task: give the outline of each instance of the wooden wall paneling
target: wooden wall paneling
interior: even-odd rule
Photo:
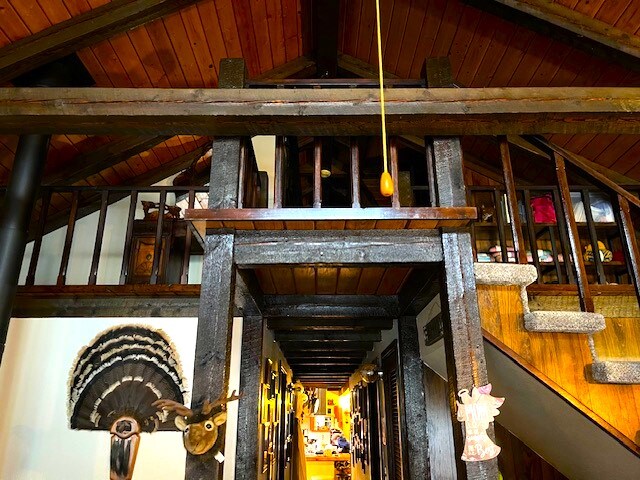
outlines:
[[[452,66],[454,80],[457,79],[464,60],[464,56],[470,44],[471,40],[479,22],[483,19],[483,15],[479,13],[476,9],[465,4],[460,13],[460,19],[458,23],[457,29],[451,44],[449,55]],[[419,58],[416,54],[414,62]],[[412,72],[415,70],[412,67]]]
[[[346,2],[340,2],[345,4],[345,10],[343,24],[341,25],[342,29],[341,42],[342,47],[341,51],[353,54],[357,49],[361,24],[361,20],[363,4],[363,0],[353,0]],[[368,2],[374,6],[376,2]]]
[[[192,51],[195,58],[195,63],[200,73],[202,80],[201,86],[207,88],[211,88],[217,85],[217,67],[219,64],[219,59],[217,60],[213,57],[204,27],[204,23],[200,15],[199,4],[196,4],[181,10],[180,15]],[[206,24],[213,24],[212,18]]]
[[[399,50],[399,53],[393,71],[402,78],[410,78],[411,66],[415,59],[421,57],[415,54],[416,51],[421,51],[417,47],[428,7],[428,1],[422,2],[418,2],[412,1],[410,9],[408,13],[408,18],[405,27],[403,40]]]
[[[177,68],[181,69],[185,79],[185,86],[192,88],[197,88],[205,86],[205,81],[201,73],[194,51],[193,44],[188,37],[183,19],[183,12],[179,12],[165,17],[161,20],[164,25],[173,49],[173,53],[174,57],[177,61]],[[209,65],[211,61],[205,61],[205,66]],[[199,48],[205,47],[203,45]]]
[[[530,30],[523,27],[517,26],[514,30],[508,45],[487,86],[505,86],[510,84],[510,80],[514,72],[522,60],[531,42],[536,34]]]
[[[363,269],[359,281],[357,289],[357,295],[372,295],[376,293],[381,280],[384,274],[385,269],[378,267],[368,267]]]
[[[269,23],[267,16],[265,0],[260,1],[254,1],[250,2],[252,26],[256,42],[258,56],[260,68],[260,73],[273,69],[274,65],[270,43],[270,29],[279,24],[279,19],[273,19]]]
[[[502,344],[497,346],[586,415],[612,434],[629,448],[639,453],[640,448],[636,434],[640,427],[640,414],[637,400],[640,396],[640,385],[594,384],[585,374],[585,370],[592,360],[587,341],[582,335],[576,335],[526,332],[523,323],[523,311],[519,286],[481,286],[477,289],[483,329],[492,343],[496,340]],[[606,319],[609,328],[598,334],[598,344],[606,349],[605,345],[620,345],[614,325],[619,319]],[[640,335],[637,323],[620,319],[630,331],[624,331],[625,338],[629,332],[627,341],[635,345],[636,341],[631,339]]]
[[[518,29],[507,22],[499,20],[498,25],[494,32],[488,47],[487,51],[473,78],[467,85],[472,86],[480,85],[484,86],[489,84],[493,78],[494,74],[498,72],[498,67],[507,50],[511,47],[512,40]]]
[[[442,14],[442,19],[429,57],[435,57],[448,56],[454,38],[456,33],[461,15],[461,4],[458,2],[446,2],[445,10]]]
[[[302,38],[300,26],[300,14],[297,0],[281,0],[282,8],[282,16],[286,54],[287,61],[291,61],[303,54],[302,49]]]
[[[352,295],[357,293],[357,288],[363,268],[352,268],[342,267],[339,269],[338,278],[337,289],[336,294],[347,294]]]
[[[500,25],[499,20],[493,16],[486,16],[477,26],[466,53],[460,70],[454,80],[465,86],[472,86],[472,82],[487,53],[490,44],[492,39]]]
[[[546,53],[554,42],[548,38],[536,35],[529,44],[525,54],[518,66],[513,73],[509,82],[508,86],[530,86],[532,75],[542,61]]]
[[[251,5],[249,0],[233,0],[233,17],[237,26],[237,30],[240,41],[242,55],[246,62],[250,78],[262,72],[261,65],[261,60],[259,57],[255,34],[253,25]],[[268,60],[262,59],[262,63]]]
[[[405,31],[411,8],[411,1],[401,1],[399,2],[394,2],[391,18],[389,24],[387,38],[383,45],[384,51],[384,69],[397,74],[397,65],[400,54],[403,41],[406,35]]]
[[[416,49],[416,52],[427,52],[426,56],[428,57],[435,41],[441,18],[442,11],[444,10],[446,1],[442,0],[429,0],[428,4],[425,8],[426,12]],[[410,77],[415,78],[419,77],[424,61],[423,55],[419,54],[414,54],[410,72]]]
[[[375,14],[375,2],[364,1],[361,3],[360,24],[358,32],[358,37],[356,49],[354,51],[350,52],[343,48],[341,52],[347,53],[359,59],[362,59],[368,61],[373,42],[375,42],[376,21]]]
[[[274,67],[282,65],[288,61],[284,33],[284,22],[282,8],[282,0],[265,0],[266,16],[269,27],[269,31],[272,62]]]

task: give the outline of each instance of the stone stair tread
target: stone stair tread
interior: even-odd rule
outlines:
[[[591,365],[592,377],[597,383],[618,384],[640,384],[640,361],[628,360],[604,360],[595,362]]]
[[[525,313],[524,318],[525,329],[534,332],[571,333],[589,334],[598,332],[603,330],[606,326],[604,316],[598,313],[567,311],[536,311],[534,312]]]

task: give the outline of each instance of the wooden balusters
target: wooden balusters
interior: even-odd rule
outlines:
[[[399,184],[398,180],[399,172],[398,164],[397,141],[397,137],[391,137],[389,142],[390,164],[390,172],[392,179],[393,183],[392,206],[394,208],[398,208],[402,205],[400,203]]]
[[[321,208],[322,198],[321,170],[322,160],[322,141],[321,137],[315,137],[314,142],[314,155],[313,200],[313,208]]]
[[[556,189],[552,191],[555,212],[557,212],[557,223],[560,240],[567,279],[570,284],[576,283],[571,258],[569,242],[567,234],[568,229],[565,223],[564,217],[562,214],[562,209],[559,191]]]
[[[538,274],[537,277],[537,283],[542,283],[542,273],[538,255],[537,254],[537,237],[535,231],[533,214],[531,204],[531,196],[529,190],[524,190],[523,196],[526,220],[530,249],[532,253],[532,260]]]
[[[514,245],[515,256],[518,263],[527,264],[527,257],[523,238],[521,221],[519,213],[515,182],[513,174],[508,142],[506,136],[499,137],[503,173],[506,192],[507,207],[510,218],[511,231]],[[532,255],[536,255],[536,252],[532,249]]]
[[[587,226],[592,249],[593,261],[595,265],[598,282],[600,284],[606,284],[607,282],[602,260],[600,257],[598,245],[598,240],[594,222],[591,209],[589,190],[584,188],[581,192],[581,196],[585,213]]]
[[[129,273],[129,269],[131,254],[131,250],[133,231],[133,227],[137,204],[138,194],[137,190],[132,190],[131,192],[126,233],[125,236],[125,244],[124,248],[120,279],[120,284],[122,285],[126,283]]]
[[[553,155],[555,163],[562,213],[567,226],[568,239],[575,267],[580,303],[582,311],[589,312],[594,312],[594,305],[582,255],[577,226],[575,221],[566,172],[566,168],[564,160],[559,154],[554,152]]]
[[[192,239],[192,230],[190,226],[186,227],[183,258],[182,265],[182,271],[180,279],[180,284],[188,284],[188,277],[190,256]],[[191,188],[188,195],[188,208],[191,209],[194,207],[195,199],[195,191]]]
[[[101,205],[95,241],[94,249],[88,282],[89,285],[96,285],[97,281],[97,275],[103,239],[108,205],[109,195],[109,190],[103,190],[101,194]]]
[[[274,208],[283,208],[284,190],[284,177],[285,173],[284,168],[284,159],[285,153],[284,136],[276,136],[275,156],[274,181]]]
[[[40,213],[38,222],[38,226],[35,237],[28,271],[25,283],[27,285],[34,285],[35,281],[35,276],[44,233],[51,196],[51,190],[47,189],[42,195]]]
[[[75,190],[73,193],[71,208],[69,215],[65,240],[57,282],[58,287],[59,286],[65,285],[68,267],[74,232],[78,209],[79,197],[79,191]]]
[[[160,262],[162,254],[162,242],[164,219],[164,212],[166,203],[167,191],[163,189],[160,193],[160,199],[158,209],[158,217],[156,227],[156,231],[154,247],[154,253],[150,280],[150,284],[154,285],[158,283],[159,276]]]
[[[427,171],[429,194],[430,206],[434,207],[438,206],[437,194],[437,190],[435,186],[435,175],[433,169],[434,162],[433,161],[433,145],[431,139],[425,139],[425,154],[427,166]]]
[[[622,230],[622,239],[627,261],[629,274],[633,282],[638,300],[640,303],[640,253],[638,249],[638,245],[635,230],[632,219],[628,199],[618,193],[617,197],[619,210],[619,220]]]
[[[502,209],[501,192],[497,189],[493,191],[495,210],[496,217],[496,221],[498,228],[499,239],[501,256],[501,261],[504,263],[508,262],[508,250],[504,225],[505,221]]]
[[[244,138],[241,143],[239,163],[238,193],[237,208],[244,208],[245,202],[245,196],[247,193],[247,185],[248,177],[250,174],[250,170],[248,167],[248,151],[247,140],[248,139]]]
[[[360,197],[360,153],[358,141],[357,137],[350,137],[350,149],[351,171],[351,181],[352,203],[352,208],[361,208]]]

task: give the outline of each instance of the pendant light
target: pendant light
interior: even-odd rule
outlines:
[[[383,65],[382,56],[381,30],[380,11],[380,0],[376,0],[377,39],[379,72],[379,80],[381,115],[383,160],[383,172],[380,179],[380,191],[383,196],[388,197],[392,196],[394,191],[394,187],[392,178],[388,170],[387,146],[386,131],[385,106],[384,95]]]

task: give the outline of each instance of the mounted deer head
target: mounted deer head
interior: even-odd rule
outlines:
[[[201,455],[213,450],[217,460],[221,462],[225,459],[221,452],[224,441],[224,436],[219,434],[219,429],[227,420],[226,404],[242,397],[235,392],[229,397],[219,399],[212,403],[206,400],[199,412],[195,412],[181,404],[174,401],[161,399],[154,402],[152,406],[176,413],[175,422],[177,428],[183,432],[183,443],[186,450],[193,455]]]

